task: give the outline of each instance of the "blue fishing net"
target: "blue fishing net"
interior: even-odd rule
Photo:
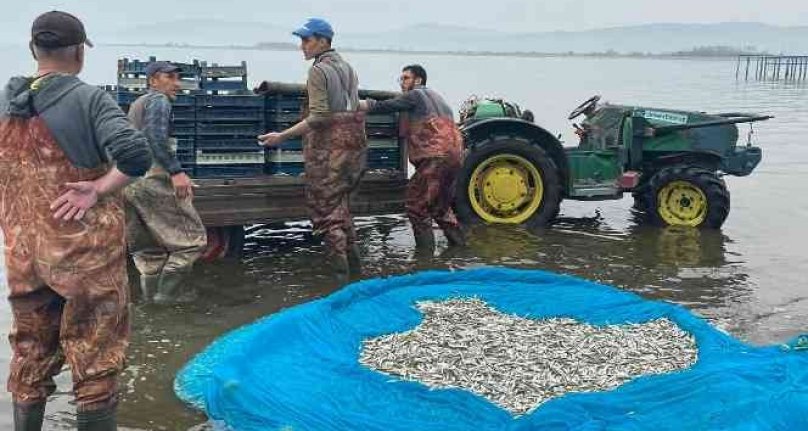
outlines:
[[[592,430],[808,430],[808,338],[802,337],[785,346],[752,347],[718,330],[679,305],[645,300],[635,294],[573,277],[538,271],[487,268],[454,272],[431,272],[355,283],[327,297],[277,313],[223,336],[188,363],[176,377],[175,390],[181,399],[234,430]],[[537,319],[564,317],[594,325],[642,323],[665,317],[695,337],[699,359],[692,368],[670,373],[636,378],[610,391],[571,393],[547,401],[527,414],[518,416],[465,389],[432,389],[418,382],[400,380],[359,364],[362,340],[414,329],[423,319],[416,302],[475,297],[504,313]]]

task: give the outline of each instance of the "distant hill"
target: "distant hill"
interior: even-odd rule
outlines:
[[[118,31],[105,33],[95,37],[98,42],[105,43],[128,43],[161,44],[169,43],[199,45],[217,45],[221,46],[240,45],[252,45],[262,41],[293,41],[291,31],[286,28],[269,24],[253,22],[231,22],[208,19],[202,20],[183,20],[134,26],[129,28],[123,28]]]
[[[740,50],[757,50],[775,53],[808,53],[808,26],[785,27],[756,23],[719,23],[715,24],[652,24],[581,31],[565,31],[522,33],[510,33],[481,29],[433,24],[424,24],[374,33],[346,33],[337,35],[336,45],[346,48],[439,51],[487,51],[502,52],[587,53],[612,51],[622,53],[667,53],[691,50],[696,47],[717,46]],[[186,20],[167,23],[139,26],[103,36],[103,41],[109,43],[182,43],[200,45],[254,45],[260,43],[295,43],[288,27],[251,22],[226,22],[214,20]]]

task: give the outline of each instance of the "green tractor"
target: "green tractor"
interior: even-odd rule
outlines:
[[[719,229],[729,214],[730,198],[723,175],[747,176],[761,162],[762,150],[748,143],[738,146],[738,124],[766,120],[773,117],[738,113],[715,114],[604,104],[595,95],[570,113],[569,120],[585,116],[580,126],[574,125],[580,140],[578,147],[564,148],[559,138],[534,123],[530,111],[522,112],[517,105],[501,100],[471,98],[461,109],[461,129],[466,140],[467,154],[458,185],[456,208],[459,216],[466,222],[521,224],[531,227],[545,227],[557,216],[562,199],[593,201],[622,199],[624,193],[632,192],[636,208],[649,221],[659,225],[674,225]]]

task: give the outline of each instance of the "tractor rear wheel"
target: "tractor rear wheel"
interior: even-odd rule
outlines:
[[[663,169],[654,175],[645,189],[643,207],[651,221],[659,225],[686,226],[702,228],[720,228],[728,216],[730,208],[730,195],[725,182],[715,172],[701,168],[676,166]]]
[[[456,205],[458,215],[464,223],[483,222],[497,224],[523,224],[529,227],[544,227],[557,216],[561,199],[560,175],[555,164],[543,149],[529,140],[517,137],[494,137],[471,146],[470,152],[466,158],[458,180],[458,191]]]

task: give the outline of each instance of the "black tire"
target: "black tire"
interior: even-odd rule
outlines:
[[[661,217],[660,208],[662,204],[659,199],[660,190],[667,185],[674,181],[683,181],[698,188],[704,195],[707,205],[706,214],[701,223],[694,227],[719,229],[725,221],[730,211],[730,194],[724,181],[713,171],[697,167],[689,167],[675,166],[662,169],[652,177],[644,194],[643,206],[649,221],[657,225],[664,226],[669,224]]]
[[[455,205],[458,216],[463,223],[470,224],[484,222],[483,218],[474,210],[468,190],[472,175],[477,167],[483,162],[491,157],[502,154],[511,154],[519,156],[531,162],[541,175],[543,190],[542,201],[532,215],[522,224],[530,228],[540,228],[546,226],[558,215],[562,193],[561,182],[559,172],[554,162],[541,147],[526,139],[518,137],[503,137],[491,137],[484,141],[474,143],[470,146],[457,182],[457,197]]]
[[[644,214],[648,212],[647,201],[648,200],[646,195],[649,193],[650,187],[650,181],[643,175],[637,187],[632,190],[633,204],[633,210],[639,213]]]
[[[228,237],[228,245],[225,254],[225,258],[239,259],[243,256],[243,252],[245,241],[245,236],[246,234],[244,226],[239,225],[237,226],[231,226],[226,228]]]

